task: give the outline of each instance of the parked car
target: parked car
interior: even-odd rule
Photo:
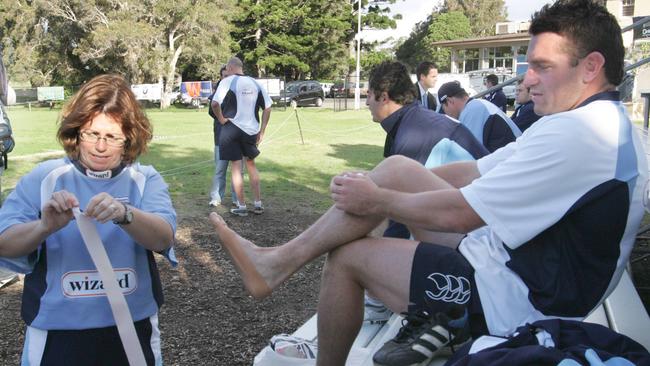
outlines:
[[[363,98],[367,97],[368,91],[368,87],[369,83],[366,81],[360,81],[359,84],[360,93],[360,97]],[[347,96],[350,98],[354,98],[355,96],[355,90],[356,86],[355,83],[352,83],[348,84],[347,92]]]
[[[279,96],[271,97],[274,103],[281,105],[290,105],[293,107],[310,105],[314,105],[318,107],[322,106],[325,95],[321,84],[317,81],[294,81],[286,84],[286,88],[281,92]]]
[[[336,82],[338,83],[334,83],[330,89],[329,96],[332,97],[342,97],[346,95],[346,88],[344,82]]]
[[[342,83],[344,82],[336,83],[331,87],[329,97],[341,97],[354,98],[355,94],[355,88],[356,86],[354,82]],[[362,81],[359,84],[360,92],[360,96],[364,99],[367,95],[368,91],[368,81]]]

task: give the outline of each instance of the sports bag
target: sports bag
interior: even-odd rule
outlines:
[[[9,119],[3,106],[0,102],[0,155],[1,159],[0,163],[6,170],[7,166],[7,154],[12,151],[15,145],[15,142],[12,136],[12,131]]]

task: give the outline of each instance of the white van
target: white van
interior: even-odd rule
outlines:
[[[326,82],[322,82],[320,83],[324,92],[324,94],[327,98],[330,94],[331,88],[334,84],[335,83]]]

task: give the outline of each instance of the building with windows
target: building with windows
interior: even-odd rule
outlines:
[[[489,70],[501,74],[514,76],[524,73],[527,69],[526,54],[530,37],[528,33],[530,22],[502,22],[495,25],[495,36],[434,42],[432,46],[451,48],[450,73],[472,73],[478,70]],[[650,0],[601,0],[610,12],[615,15],[622,29],[641,19],[650,15]],[[639,46],[650,44],[650,21],[635,31],[628,31],[623,34],[623,40],[630,56],[630,63],[635,62],[643,53],[642,48],[647,50],[650,46]],[[642,102],[638,99],[641,92],[650,92],[650,67],[646,66],[636,70],[632,94],[635,104],[633,108],[634,118],[638,118]]]
[[[530,37],[528,33],[529,22],[503,22],[495,24],[495,36],[434,42],[435,47],[446,47],[451,49],[451,63],[450,72],[455,73],[464,73],[476,70],[487,69],[504,69],[514,74],[518,74],[526,70],[526,53]],[[635,18],[650,15],[650,1],[634,0],[609,0],[605,2],[609,11],[617,17],[622,28],[632,24]],[[633,32],[624,33],[624,41],[627,48],[633,44]]]
[[[451,49],[451,63],[450,72],[455,73],[464,73],[476,70],[497,68],[506,69],[512,72],[517,71],[519,65],[525,64],[526,52],[530,38],[528,31],[529,22],[507,22],[496,24],[496,35],[486,37],[434,42],[433,45],[437,47],[447,47]]]

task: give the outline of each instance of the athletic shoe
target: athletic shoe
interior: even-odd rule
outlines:
[[[221,203],[221,201],[219,200],[212,200],[209,202],[209,206],[214,207],[218,207]]]
[[[317,351],[318,350],[317,341],[312,341],[286,334],[280,334],[272,337],[269,342],[270,348],[278,354],[288,357],[304,359],[316,359]]]
[[[237,207],[239,208],[232,208],[230,211],[231,214],[236,215],[241,217],[245,217],[248,215],[248,211],[246,207],[240,208],[242,207]]]
[[[385,344],[374,354],[373,360],[376,364],[386,366],[402,366],[427,365],[446,346],[462,343],[469,337],[467,327],[453,328],[447,324],[452,320],[445,313],[439,313],[433,316],[422,310],[415,312],[403,313],[405,317],[403,324],[396,337]]]
[[[236,202],[232,202],[231,205],[232,208],[238,208],[238,203]]]
[[[371,324],[382,324],[387,322],[391,318],[392,312],[385,305],[381,304],[376,304],[370,303],[366,301],[364,305],[364,322],[368,322]]]
[[[264,213],[264,209],[263,206],[255,206],[252,212],[257,215],[260,215]]]

